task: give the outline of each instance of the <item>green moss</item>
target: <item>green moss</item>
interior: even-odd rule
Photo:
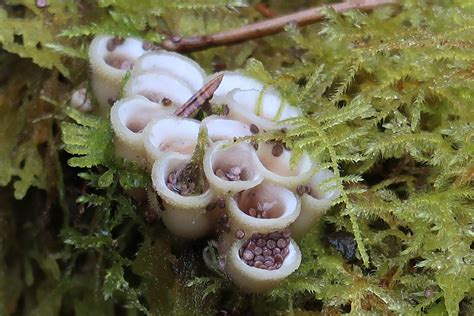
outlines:
[[[305,315],[315,311],[337,315],[350,310],[352,314],[416,314],[447,315],[472,314],[473,281],[472,248],[474,149],[474,98],[473,53],[474,7],[471,0],[401,1],[401,5],[384,7],[367,14],[354,11],[341,14],[326,9],[324,22],[301,29],[290,26],[281,34],[228,47],[208,49],[191,55],[211,73],[216,64],[245,69],[248,74],[278,88],[289,102],[302,108],[306,115],[289,121],[297,127],[285,133],[261,135],[262,139],[281,139],[299,153],[308,152],[311,157],[334,170],[342,196],[302,242],[303,262],[300,268],[278,288],[264,295],[242,295],[221,275],[204,267],[201,256],[204,241],[184,242],[169,235],[156,219],[157,214],[136,203],[126,192],[149,187],[149,179],[142,169],[114,157],[113,137],[108,121],[70,109],[67,101],[72,90],[88,79],[85,52],[92,35],[105,32],[123,36],[136,35],[158,43],[167,34],[191,35],[217,31],[248,23],[261,16],[250,6],[240,9],[240,3],[211,0],[170,2],[140,1],[138,5],[129,1],[49,1],[46,8],[37,8],[32,1],[9,0],[0,7],[0,252],[0,315],[24,314],[45,315],[111,315],[126,307],[130,314],[176,315],[211,314],[223,309],[240,313]],[[347,259],[327,243],[336,230],[351,233],[358,245],[355,258]],[[306,1],[274,1],[267,3],[278,14],[300,10]]]

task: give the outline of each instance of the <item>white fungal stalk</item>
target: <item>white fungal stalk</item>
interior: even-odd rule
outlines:
[[[231,229],[233,233],[240,229],[247,236],[257,232],[262,233],[268,233],[277,230],[282,230],[290,226],[296,220],[300,213],[300,201],[292,191],[280,186],[268,182],[264,182],[256,186],[247,190],[238,193],[232,197],[228,197],[226,202],[228,210]]]
[[[312,177],[309,183],[306,187],[305,193],[301,197],[301,212],[299,218],[291,225],[292,235],[297,239],[301,238],[308,233],[319,218],[328,210],[335,199],[339,197],[340,191],[335,188],[335,182],[322,184],[329,179],[334,178],[334,173],[326,169],[318,172]],[[323,190],[322,186],[323,186],[329,189]]]
[[[168,73],[145,72],[134,75],[129,79],[124,88],[124,95],[126,96],[141,95],[145,97],[149,100],[156,103],[161,103],[165,105],[172,106],[175,108],[180,106],[186,102],[195,92],[185,81]]]
[[[252,134],[248,125],[239,121],[227,119],[216,115],[212,115],[204,119],[201,123],[202,125],[207,127],[209,139],[213,142],[227,140],[232,140],[239,137],[250,136]]]
[[[260,172],[255,151],[253,147],[248,143],[240,143],[231,145],[223,141],[214,143],[211,147],[207,149],[204,158],[204,171],[207,179],[210,185],[218,194],[225,195],[233,194],[253,187],[262,182],[263,178]]]
[[[260,129],[264,131],[280,128],[283,126],[277,123],[281,120],[301,115],[300,110],[287,104],[287,102],[282,99],[277,92],[270,88],[261,91],[257,90],[244,90],[236,89],[229,93],[225,100],[229,107],[229,118],[244,122],[248,124],[254,124]]]
[[[184,81],[193,91],[199,90],[204,84],[206,75],[203,69],[194,61],[180,54],[163,50],[161,51],[156,51],[145,54],[137,60],[133,71],[133,75],[146,72],[162,73],[169,74]]]
[[[110,103],[118,97],[120,90],[121,84],[126,74],[133,66],[135,62],[145,51],[142,40],[137,38],[129,38],[123,39],[107,35],[99,35],[94,38],[90,45],[89,52],[89,57],[92,73],[92,85],[95,96],[99,103],[101,113],[105,115],[110,107]]]
[[[123,99],[115,103],[111,110],[111,121],[115,136],[115,141],[116,153],[123,158],[137,162],[142,165],[146,165],[146,158],[143,137],[143,131],[147,125],[152,120],[171,115],[174,108],[151,102],[142,96],[135,96]]]
[[[294,190],[299,185],[303,183],[308,182],[313,173],[313,164],[307,154],[303,154],[297,163],[293,167],[291,163],[292,152],[284,148],[284,146],[280,143],[260,143],[257,151],[257,155],[261,163],[262,173],[267,180],[284,186]]]
[[[225,271],[236,285],[243,291],[249,293],[261,293],[272,289],[279,285],[280,282],[294,272],[300,266],[301,260],[301,253],[298,247],[294,241],[290,239],[285,240],[289,240],[288,244],[285,248],[287,253],[285,257],[278,254],[265,257],[261,255],[257,255],[255,252],[256,247],[249,248],[250,243],[256,244],[260,238],[265,236],[257,236],[249,241],[240,240],[235,242],[231,248],[227,256],[225,266]],[[262,256],[264,260],[256,260],[258,256]],[[247,261],[245,258],[251,258]],[[277,259],[280,262],[276,263]],[[283,257],[283,260],[279,259]]]
[[[177,153],[168,153],[154,163],[152,170],[152,178],[153,186],[158,195],[162,198],[165,210],[161,213],[162,219],[166,227],[173,233],[178,236],[185,238],[197,238],[202,237],[212,232],[215,226],[216,211],[207,212],[206,207],[212,202],[215,197],[214,193],[209,188],[205,188],[205,192],[198,192],[194,195],[190,192],[179,191],[176,175],[190,162],[191,156]]]

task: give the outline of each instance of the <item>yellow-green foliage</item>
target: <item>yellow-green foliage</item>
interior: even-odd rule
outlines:
[[[326,9],[324,22],[300,29],[290,24],[282,34],[229,47],[213,48],[191,55],[211,73],[215,67],[242,68],[250,75],[278,88],[289,102],[302,108],[306,115],[290,120],[295,129],[258,136],[262,139],[281,139],[297,153],[307,152],[324,167],[333,168],[342,196],[302,242],[303,264],[283,285],[267,294],[251,296],[239,293],[225,277],[203,265],[201,254],[207,241],[184,242],[171,237],[157,220],[157,213],[131,198],[140,187],[149,190],[149,180],[144,171],[113,156],[113,135],[107,120],[70,109],[66,104],[72,90],[87,79],[85,52],[92,35],[102,32],[125,36],[136,35],[157,42],[169,34],[191,35],[219,31],[262,18],[251,3],[243,9],[240,1],[203,0],[199,1],[48,1],[49,7],[38,9],[32,1],[8,1],[0,6],[0,185],[5,188],[0,191],[0,281],[0,315],[21,314],[48,315],[68,314],[87,315],[112,315],[123,306],[135,312],[157,315],[207,315],[223,309],[231,313],[310,315],[315,312],[334,315],[342,313],[392,315],[473,315],[473,296],[474,125],[474,3],[469,0],[404,0],[398,5],[380,8],[369,14],[355,11],[340,14]],[[341,230],[357,244],[355,257],[337,252],[330,244]],[[306,7],[306,1],[265,1],[279,15]]]

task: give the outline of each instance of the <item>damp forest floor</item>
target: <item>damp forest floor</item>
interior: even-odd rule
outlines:
[[[298,152],[306,151],[315,161],[334,171],[341,196],[300,244],[303,257],[302,266],[276,289],[264,294],[250,295],[239,292],[226,277],[202,262],[202,249],[209,245],[207,240],[184,241],[170,235],[145,203],[136,202],[127,192],[150,187],[149,175],[138,167],[114,157],[113,135],[107,120],[93,114],[84,114],[69,107],[70,93],[79,87],[89,87],[87,47],[94,35],[140,36],[157,45],[171,35],[189,36],[233,29],[274,15],[279,16],[332,1],[280,0],[255,1],[189,0],[177,1],[79,0],[5,0],[0,2],[0,315],[342,315],[473,315],[474,238],[474,2],[470,0],[403,0],[365,12],[354,10],[342,13],[325,8],[322,20],[302,28],[290,22],[281,33],[225,47],[207,48],[188,54],[210,73],[225,69],[238,69],[278,89],[289,103],[301,107],[305,114],[291,121],[295,128],[283,134],[261,136],[279,139]]]

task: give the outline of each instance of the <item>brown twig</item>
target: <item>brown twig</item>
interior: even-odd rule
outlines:
[[[277,16],[266,4],[260,3],[255,6],[256,11],[263,15],[265,17],[270,18],[274,18]]]
[[[282,31],[286,25],[293,23],[299,26],[307,25],[321,20],[323,17],[322,11],[326,8],[331,8],[338,12],[343,12],[355,9],[364,11],[368,11],[380,6],[390,4],[395,4],[399,2],[398,0],[356,0],[307,9],[302,11],[258,22],[234,29],[213,34],[188,37],[184,38],[177,36],[173,36],[165,40],[161,43],[161,47],[167,50],[184,52],[185,51],[194,51],[216,46],[228,45],[274,34]]]
[[[199,109],[210,100],[222,81],[223,77],[224,77],[224,73],[220,73],[214,78],[208,82],[192,96],[181,106],[175,110],[174,115],[185,117],[189,117],[193,113]]]

